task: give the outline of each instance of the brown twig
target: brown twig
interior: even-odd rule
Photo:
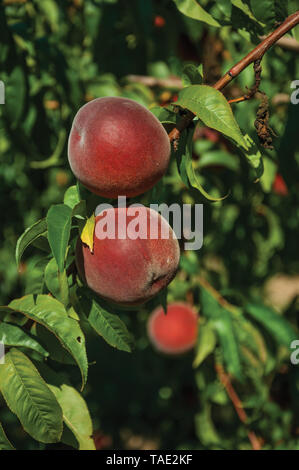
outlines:
[[[299,52],[299,43],[295,38],[288,36],[284,37],[283,37],[278,40],[275,45],[287,50],[295,52]],[[261,39],[264,39],[266,37],[261,37]]]
[[[268,36],[247,55],[236,64],[219,80],[212,87],[220,91],[226,86],[246,68],[252,63],[262,59],[263,56],[278,40],[299,23],[299,10],[291,15],[274,31]],[[194,114],[189,111],[188,112],[177,125],[169,134],[169,138],[171,142],[173,141],[177,142],[180,136],[180,133],[190,125],[195,116]]]
[[[247,425],[248,417],[243,407],[242,402],[238,396],[232,384],[229,376],[224,370],[221,364],[215,364],[215,368],[220,381],[224,387],[230,399],[241,422]],[[261,450],[261,445],[256,435],[253,431],[248,430],[248,438],[251,443],[253,450]]]

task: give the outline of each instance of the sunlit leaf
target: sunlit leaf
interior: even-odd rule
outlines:
[[[206,357],[214,351],[216,344],[216,337],[214,332],[207,322],[206,324],[200,325],[199,328],[195,356],[193,363],[194,368],[198,367],[205,359]]]
[[[11,411],[17,415],[25,431],[38,441],[46,443],[53,443],[59,441],[62,433],[62,411],[53,393],[42,378],[33,364],[22,352],[17,349],[13,348],[5,355],[5,364],[0,366],[0,390]]]
[[[92,215],[87,221],[81,233],[81,238],[82,242],[88,246],[92,254],[93,252],[94,237],[95,225],[95,216],[93,213]]]
[[[18,299],[13,300],[8,306],[11,310],[23,313],[24,315],[40,324],[52,332],[58,339],[64,348],[72,355],[79,367],[81,372],[83,385],[86,384],[88,367],[85,346],[85,339],[78,322],[68,316],[63,304],[57,300],[45,295],[41,295],[35,296],[29,295]]]
[[[92,436],[93,432],[92,423],[88,408],[86,402],[77,390],[71,385],[66,377],[61,373],[57,373],[45,365],[40,365],[39,369],[47,384],[54,394],[62,410],[63,416],[63,420],[66,425],[75,436],[80,450],[96,450]]]
[[[0,341],[6,346],[18,346],[28,348],[37,352],[46,357],[49,355],[46,349],[44,349],[34,337],[26,332],[21,328],[19,326],[8,323],[0,322]]]
[[[88,315],[88,320],[93,329],[109,344],[113,347],[128,352],[132,352],[133,348],[133,343],[131,334],[128,331],[126,326],[123,322],[118,315],[110,313],[101,306],[92,298],[90,309]]]
[[[72,209],[64,204],[60,204],[51,206],[48,212],[46,220],[47,220],[48,236],[49,241],[53,255],[55,258],[60,272],[64,271],[65,258],[70,234],[71,224]]]
[[[207,12],[203,8],[196,0],[173,0],[180,12],[187,16],[196,20],[202,21],[212,26],[218,27],[220,26],[217,20],[216,20]]]
[[[234,117],[230,106],[221,92],[207,85],[192,85],[185,88],[179,92],[178,99],[174,104],[191,111],[207,126],[217,130],[233,140],[236,144],[242,148],[247,149],[247,144]]]

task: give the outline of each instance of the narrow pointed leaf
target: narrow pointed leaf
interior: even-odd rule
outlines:
[[[261,324],[271,333],[278,343],[285,346],[289,348],[291,343],[295,339],[297,339],[298,335],[287,320],[272,309],[262,304],[255,304],[251,303],[246,306],[245,310],[257,321]]]
[[[35,351],[46,357],[50,354],[42,347],[34,337],[26,332],[17,325],[13,325],[8,323],[0,322],[0,341],[6,346],[19,346],[28,348]]]
[[[215,334],[212,328],[207,324],[199,326],[199,330],[196,348],[195,358],[193,362],[193,367],[195,368],[199,366],[203,362],[207,356],[213,352],[215,348],[217,343]]]
[[[71,355],[79,366],[82,377],[82,388],[86,382],[88,366],[85,345],[85,338],[78,322],[68,316],[63,304],[57,300],[46,295],[39,295],[35,298],[32,294],[18,299],[13,300],[8,306],[11,310],[23,313],[24,315],[42,325],[53,333],[58,339],[62,345]]]
[[[217,130],[233,140],[237,145],[244,149],[247,149],[247,144],[235,119],[229,104],[221,92],[207,85],[192,85],[185,88],[179,92],[178,99],[174,104],[190,110],[207,126]]]
[[[53,393],[49,388],[31,361],[21,352],[13,347],[5,356],[5,364],[0,366],[0,390],[7,404],[13,413],[17,415],[25,431],[29,433],[34,439],[44,443],[53,443],[59,441],[62,433],[62,411]]]
[[[57,373],[42,363],[39,367],[40,372],[49,387],[53,392],[62,410],[63,416],[63,421],[76,438],[79,446],[79,450],[96,450],[92,436],[93,432],[92,422],[86,402],[77,390],[73,387],[72,387],[67,378],[63,373]]]
[[[112,346],[120,350],[128,352],[132,352],[133,348],[132,343],[132,337],[128,331],[126,326],[118,316],[114,314],[109,313],[103,308],[93,299],[92,301],[91,308],[89,313],[88,320],[90,324],[97,333],[102,336],[105,341]]]
[[[16,262],[18,265],[26,248],[38,238],[46,233],[47,229],[46,219],[41,219],[30,227],[26,229],[24,233],[20,236],[17,242],[15,255],[16,257]]]
[[[68,206],[64,204],[59,204],[51,207],[48,212],[46,220],[47,220],[48,236],[49,243],[54,257],[55,258],[60,272],[63,272],[65,263],[65,259],[70,233],[71,225],[72,209]]]

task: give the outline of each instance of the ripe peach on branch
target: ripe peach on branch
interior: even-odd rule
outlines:
[[[143,206],[138,208],[143,220],[140,224],[139,230],[143,235],[136,237],[136,218],[128,212],[129,208],[111,208],[98,215],[96,221],[93,251],[79,239],[76,250],[76,263],[81,277],[92,290],[104,298],[119,304],[130,305],[142,304],[153,297],[169,284],[174,277],[178,268],[180,253],[179,244],[177,238],[165,219],[152,209]],[[97,225],[101,223],[104,212],[106,218],[112,217],[115,221],[115,238],[99,236]],[[154,223],[158,229],[156,237],[151,235],[151,226]],[[168,232],[168,238],[162,238],[166,232]]]
[[[166,314],[161,306],[152,312],[148,322],[148,336],[156,349],[167,354],[181,354],[193,348],[197,340],[198,326],[198,316],[192,306],[186,303],[180,302],[176,302],[168,305]]]
[[[170,143],[167,134],[159,120],[145,107],[132,100],[119,97],[107,97],[95,99],[84,105],[75,116],[69,138],[68,149],[69,163],[74,174],[80,182],[95,194],[108,198],[115,198],[119,195],[130,197],[139,195],[150,189],[157,183],[167,170],[170,156]]]

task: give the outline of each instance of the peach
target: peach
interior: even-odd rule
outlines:
[[[96,217],[93,253],[79,238],[76,249],[76,262],[79,274],[83,281],[95,292],[107,300],[124,305],[137,305],[148,301],[171,282],[175,275],[179,264],[180,252],[177,238],[165,219],[155,211],[144,206],[138,208],[137,216],[131,213],[131,208],[109,208]],[[115,219],[115,238],[107,238],[103,230],[98,230],[103,222],[107,221],[107,225]],[[157,229],[155,238],[151,236],[150,229],[156,225]],[[134,234],[141,230],[138,237],[134,240]],[[162,234],[167,234],[169,238],[162,238]],[[135,224],[139,221],[137,231]]]
[[[156,349],[167,354],[180,354],[192,349],[196,342],[198,330],[198,315],[189,304],[181,302],[175,302],[167,305],[167,314],[165,314],[163,309],[161,306],[152,312],[149,318],[147,328],[149,337]]]
[[[132,100],[119,97],[105,97],[93,100],[84,105],[75,116],[69,138],[68,147],[68,156],[71,169],[78,180],[93,193],[108,198],[115,198],[121,195],[129,197],[140,195],[154,186],[167,170],[170,156],[170,143],[167,133],[157,118],[145,107]]]
[[[286,184],[281,174],[277,173],[274,180],[272,187],[273,192],[278,195],[283,196],[287,196],[289,192]]]

